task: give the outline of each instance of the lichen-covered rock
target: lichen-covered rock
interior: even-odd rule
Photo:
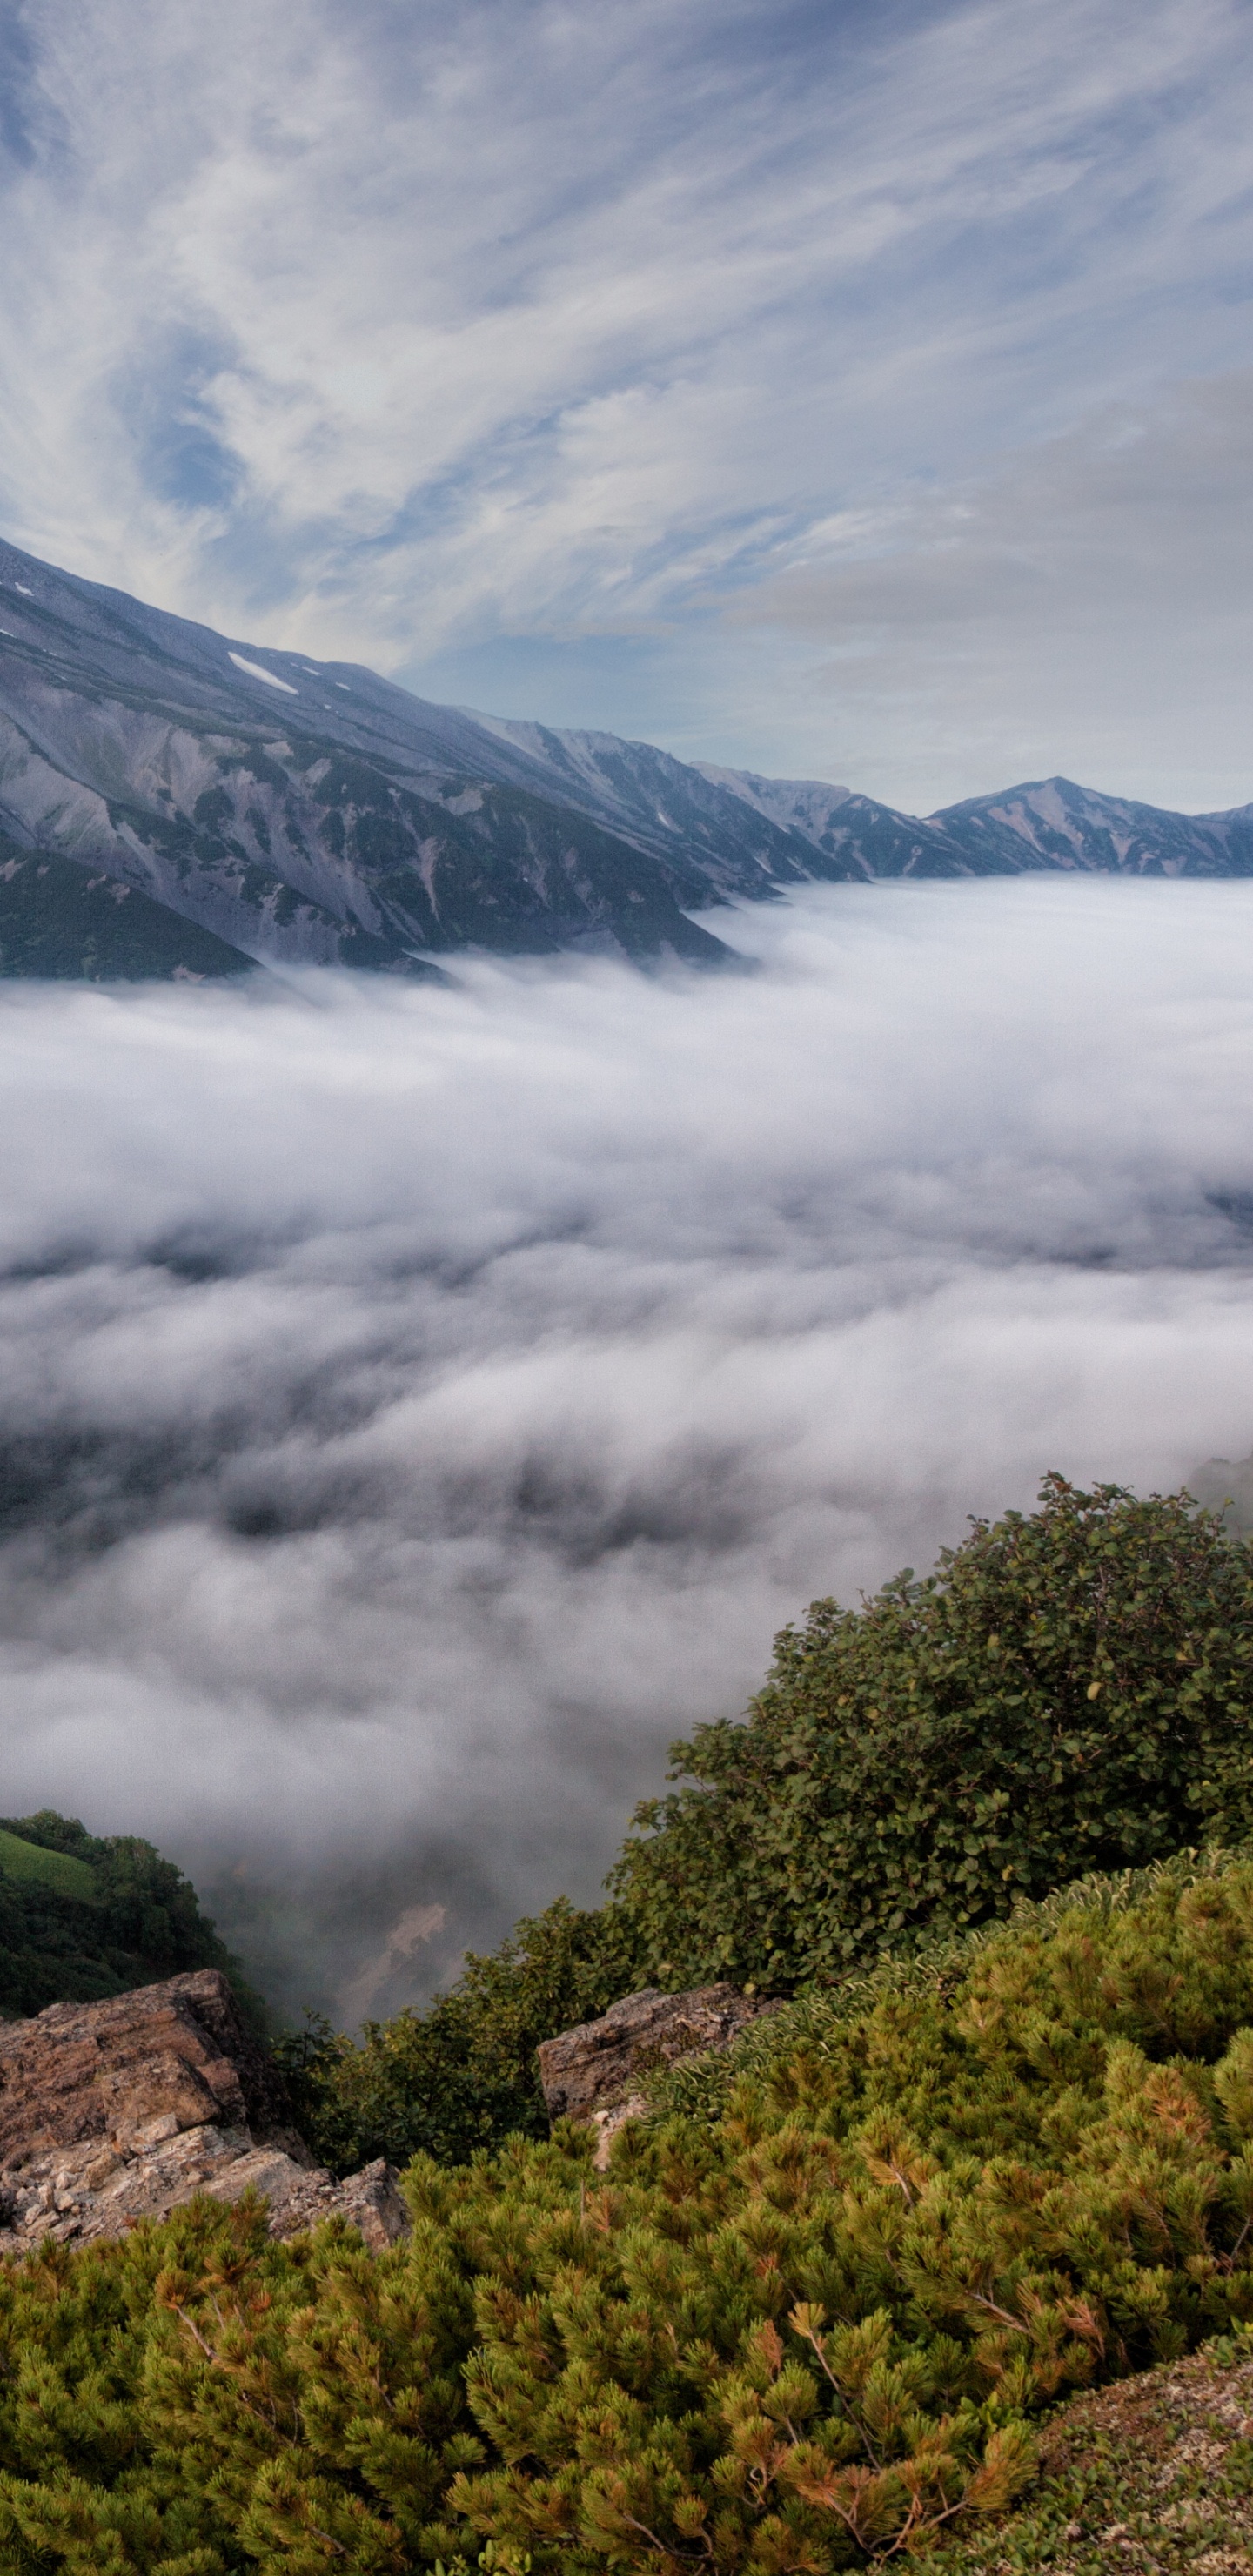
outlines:
[[[242,2020],[230,1984],[220,1970],[186,1973],[94,2004],[56,2003],[32,2018],[0,2026],[0,2168],[20,2155],[97,2139],[118,2148],[164,2121],[164,2136],[211,2121],[293,2139],[288,2106],[274,2069]]]
[[[616,2130],[646,2109],[644,2086],[649,2075],[713,2050],[725,2048],[751,2020],[776,2007],[721,1983],[672,1995],[650,1988],[616,2002],[601,2018],[570,2029],[541,2044],[538,2051],[541,2081],[550,2118],[568,2117],[589,2122],[598,2132],[596,2163],[603,2170]]]
[[[341,2215],[377,2250],[397,2241],[409,2224],[393,2171],[382,2160],[340,2183],[316,2165],[294,2127],[276,2073],[242,2021],[226,1978],[211,1970],[184,1975],[94,2005],[58,2004],[29,2020],[0,2028],[0,2253],[23,2254],[48,2235],[67,2243],[117,2236],[142,2218],[158,2218],[199,2194],[232,2202],[255,2190],[270,2202],[270,2233],[290,2237],[329,2215]]]
[[[270,2233],[288,2238],[333,2215],[355,2227],[370,2250],[381,2252],[409,2233],[411,2221],[400,2192],[396,2170],[381,2157],[338,2183],[323,2169],[295,2173],[281,2191],[269,2180],[254,2184],[271,2197]],[[238,2197],[233,2189],[228,2191],[229,2175],[208,2187],[212,2196]]]

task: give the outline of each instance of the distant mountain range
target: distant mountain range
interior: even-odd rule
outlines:
[[[715,963],[729,952],[689,915],[730,899],[771,897],[803,881],[1001,875],[1037,869],[1194,876],[1253,875],[1253,805],[1198,818],[1101,795],[1055,777],[915,818],[840,787],[682,762],[648,744],[484,716],[423,701],[358,665],[318,662],[219,635],[0,545],[0,972],[10,975],[206,977],[264,962],[320,962],[420,976],[441,952],[470,948],[513,954],[576,950]]]

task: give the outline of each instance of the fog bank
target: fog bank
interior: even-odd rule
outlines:
[[[669,1739],[747,1699],[779,1625],[819,1591],[846,1598],[962,1535],[967,1514],[1030,1504],[1044,1469],[1168,1488],[1214,1452],[1241,1458],[1253,1445],[1253,886],[1035,882],[833,889],[715,919],[756,971],[649,981],[605,963],[460,963],[441,992],[314,975],[232,992],[0,986],[5,1119],[0,1146],[0,1657],[8,1706],[3,1811],[55,1803],[102,1831],[140,1829],[185,1863],[278,2001],[346,2014],[394,2009],[560,1890],[593,1899],[635,1797],[659,1785]]]

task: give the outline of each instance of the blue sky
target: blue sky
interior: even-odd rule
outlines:
[[[0,525],[19,545],[255,641],[365,659],[431,696],[657,739],[685,755],[838,780],[918,809],[1048,771],[1194,809],[1253,798],[1253,346],[1253,51],[1248,0],[1003,0],[931,7],[745,0],[353,0],[93,0],[22,0],[0,13]]]

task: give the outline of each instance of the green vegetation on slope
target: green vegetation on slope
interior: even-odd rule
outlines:
[[[383,2152],[397,2161],[420,2150],[452,2163],[514,2131],[541,2137],[547,2128],[534,2059],[536,2043],[646,1983],[673,1990],[721,1978],[783,1995],[826,1984],[877,1957],[986,1920],[1091,1868],[1140,1867],[1194,1842],[1253,1834],[1253,1556],[1186,1496],[1141,1500],[1110,1485],[1085,1494],[1050,1476],[1036,1512],[982,1524],[923,1581],[904,1574],[855,1611],[824,1600],[777,1640],[775,1667],[745,1720],[711,1724],[674,1749],[677,1789],[644,1807],[611,1881],[613,1900],[597,1914],[559,1904],[518,1930],[494,1959],[473,1959],[452,1995],[368,2031],[359,2047],[321,2028],[286,2052],[307,2135],[339,2170]]]
[[[599,1913],[555,1904],[433,2005],[349,2042],[322,2028],[284,2046],[306,2128],[341,2169],[379,2151],[409,2165],[413,2241],[377,2259],[338,2225],[290,2247],[269,2243],[261,2211],[199,2207],[78,2256],[57,2245],[0,2278],[0,2562],[16,2576],[295,2576],[482,2565],[502,2576],[708,2569],[716,2576],[814,2576],[908,2548],[982,2566],[962,2533],[1007,2507],[1032,2478],[1038,2419],[1058,2399],[1253,2327],[1253,1848],[1198,1859],[1183,1843],[1252,1837],[1253,1563],[1188,1499],[1080,1492],[1049,1478],[1037,1513],[982,1525],[923,1582],[904,1576],[854,1613],[823,1603],[779,1639],[773,1673],[745,1723],[711,1726],[677,1750],[675,1793],[643,1810]],[[603,2177],[584,2131],[545,2137],[533,2045],[646,1979],[674,1986],[723,1973],[790,1997],[735,2048],[659,2081],[651,2120],[621,2132]],[[49,1816],[0,1823],[0,1960],[9,1906],[41,1907],[95,1935],[89,1973],[110,1972],[105,1930],[131,1965],[214,1939],[184,1881],[149,1848]],[[91,1870],[97,1903],[2,1869],[6,1836]]]
[[[0,1873],[21,1883],[50,1887],[60,1893],[94,1905],[100,1901],[101,1889],[97,1874],[90,1864],[66,1850],[46,1848],[11,1830],[0,1829]]]
[[[262,2019],[262,2008],[200,1907],[191,1883],[149,1843],[133,1835],[96,1839],[80,1823],[48,1810],[25,1819],[0,1819],[0,2016],[30,2015],[57,2001],[93,2001],[187,1970],[216,1966],[227,1973],[254,2021]]]
[[[27,849],[0,834],[0,976],[82,981],[216,978],[250,971],[253,961],[213,933],[179,916],[165,905],[99,870],[93,871],[54,851]]]
[[[1040,2412],[1069,2391],[1119,2377],[1253,2320],[1253,1855],[1238,1854],[1081,1885],[924,1956],[885,1961],[845,1992],[804,1998],[745,2038],[709,2101],[676,2076],[669,2108],[618,2137],[607,2176],[592,2170],[590,2140],[569,2128],[451,2170],[421,2157],[408,2175],[413,2241],[377,2259],[334,2223],[289,2248],[267,2242],[260,2213],[204,2206],[77,2256],[58,2246],[0,2279],[0,2562],[16,2576],[307,2576],[424,2569],[438,2561],[565,2576],[704,2567],[721,2576],[822,2576],[999,2512],[1031,2478]]]
[[[592,2017],[642,1982],[639,1958],[612,1910],[580,1911],[561,1898],[540,1917],[522,1921],[495,1955],[470,1955],[457,1986],[422,2013],[407,2009],[385,2024],[368,2024],[360,2045],[313,2017],[300,2035],[279,2038],[274,2051],[292,2096],[298,2125],[321,2159],[341,2175],[382,2154],[399,2166],[418,2153],[455,2165],[513,2135],[546,2138],[549,2126],[534,2055],[540,2039]]]

